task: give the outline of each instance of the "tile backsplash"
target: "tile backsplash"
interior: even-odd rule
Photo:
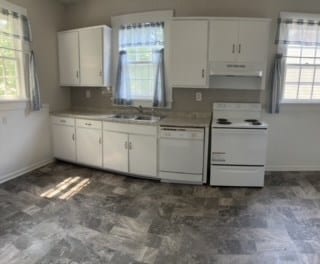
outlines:
[[[262,101],[263,92],[259,90],[235,90],[213,89],[182,88],[181,88],[173,88],[173,102],[171,112],[211,112],[213,102],[234,102],[253,103],[257,103]],[[73,87],[71,90],[71,104],[73,109],[90,110],[95,110],[99,111],[112,110],[116,108],[112,104],[110,93],[105,93],[105,89],[99,88]],[[196,101],[196,92],[202,92],[202,101]],[[91,94],[91,98],[86,98],[86,90],[90,90]]]

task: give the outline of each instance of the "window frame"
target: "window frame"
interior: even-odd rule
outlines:
[[[26,87],[24,78],[25,78],[24,74],[26,73],[26,70],[23,62],[25,53],[21,52],[23,51],[18,51],[18,49],[13,49],[15,53],[16,56],[9,59],[14,59],[14,57],[17,61],[17,68],[18,74],[16,82],[19,83],[18,92],[18,96],[0,96],[0,103],[17,103],[21,102],[21,103],[29,101],[29,100],[26,95],[27,90],[26,92],[27,87]],[[10,2],[4,0],[0,0],[0,6],[9,10],[14,11],[22,15],[28,16],[27,15],[27,9],[18,5],[10,3]],[[0,60],[1,59],[5,56],[0,56]]]
[[[165,109],[172,108],[172,90],[169,84],[170,75],[169,54],[170,32],[170,28],[169,24],[174,14],[173,10],[167,10],[165,11],[155,11],[139,13],[136,13],[118,16],[113,16],[111,19],[111,25],[113,29],[112,34],[112,42],[113,52],[112,56],[113,60],[112,67],[112,93],[114,94],[115,83],[116,79],[117,68],[119,56],[119,32],[121,25],[140,23],[157,22],[159,21],[164,22],[164,45],[165,67],[166,85],[167,105]],[[132,101],[133,106],[140,106],[147,108],[153,108],[153,100],[141,100],[137,99]],[[127,107],[115,104],[113,99],[112,102],[113,106],[120,107]]]
[[[281,97],[280,104],[305,105],[313,105],[320,104],[320,99],[297,99],[299,98],[291,99],[286,99],[284,98],[285,88],[285,79],[287,70],[287,66],[286,59],[288,50],[288,46],[284,45],[278,44],[278,53],[283,54],[282,67],[283,71],[282,78],[281,93]],[[283,19],[295,19],[303,17],[303,18],[307,20],[308,19],[319,20],[320,22],[320,15],[315,14],[286,12],[281,12],[279,16]],[[307,64],[297,64],[297,67],[300,67],[304,65],[309,65]],[[299,47],[303,49],[303,46],[299,46]],[[313,86],[314,84],[314,80],[312,84]],[[310,66],[313,67],[317,67],[315,66]],[[320,69],[320,65],[319,63],[319,67]],[[299,83],[300,85],[300,81],[299,79]],[[302,56],[298,57],[301,58]],[[320,46],[319,49],[320,51]]]

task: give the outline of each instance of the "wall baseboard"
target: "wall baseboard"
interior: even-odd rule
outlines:
[[[46,160],[35,163],[25,168],[9,173],[3,176],[1,176],[0,180],[0,184],[13,179],[21,176],[32,171],[47,165],[55,161],[54,160],[53,158],[50,159]]]
[[[289,166],[286,165],[282,166],[268,166],[266,167],[266,171],[274,172],[277,171],[311,171],[320,171],[320,165],[316,166],[307,166],[303,165],[299,166]]]

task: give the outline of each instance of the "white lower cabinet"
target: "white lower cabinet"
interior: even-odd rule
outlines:
[[[53,149],[54,157],[67,161],[76,162],[76,153],[75,130],[74,119],[53,117],[52,120],[52,129]]]
[[[97,121],[82,119],[76,119],[76,140],[77,158],[77,162],[79,163],[96,167],[102,167],[102,121]]]
[[[155,177],[157,176],[157,141],[154,136],[136,135],[129,135],[129,165],[130,173],[139,175],[143,175]]]
[[[158,178],[157,167],[157,126],[152,126],[104,122],[92,120],[68,118],[52,116],[52,128],[54,157],[63,160],[100,168],[147,177]]]
[[[106,122],[104,123],[103,142],[104,161],[103,164],[104,168],[136,175],[157,178],[157,127],[138,125],[119,124]]]
[[[103,134],[103,166],[104,168],[124,172],[128,172],[128,135],[123,133],[116,132],[110,131],[104,131]]]

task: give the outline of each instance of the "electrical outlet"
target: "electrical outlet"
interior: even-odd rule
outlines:
[[[202,102],[202,93],[200,92],[196,92],[196,101],[200,102],[201,100]]]
[[[91,92],[88,88],[88,91],[87,89],[85,95],[87,99],[91,98]]]
[[[108,92],[106,88],[102,88],[101,90],[101,94],[104,95],[106,95]]]
[[[3,125],[7,124],[7,118],[5,117],[3,117],[1,118],[2,122]]]

